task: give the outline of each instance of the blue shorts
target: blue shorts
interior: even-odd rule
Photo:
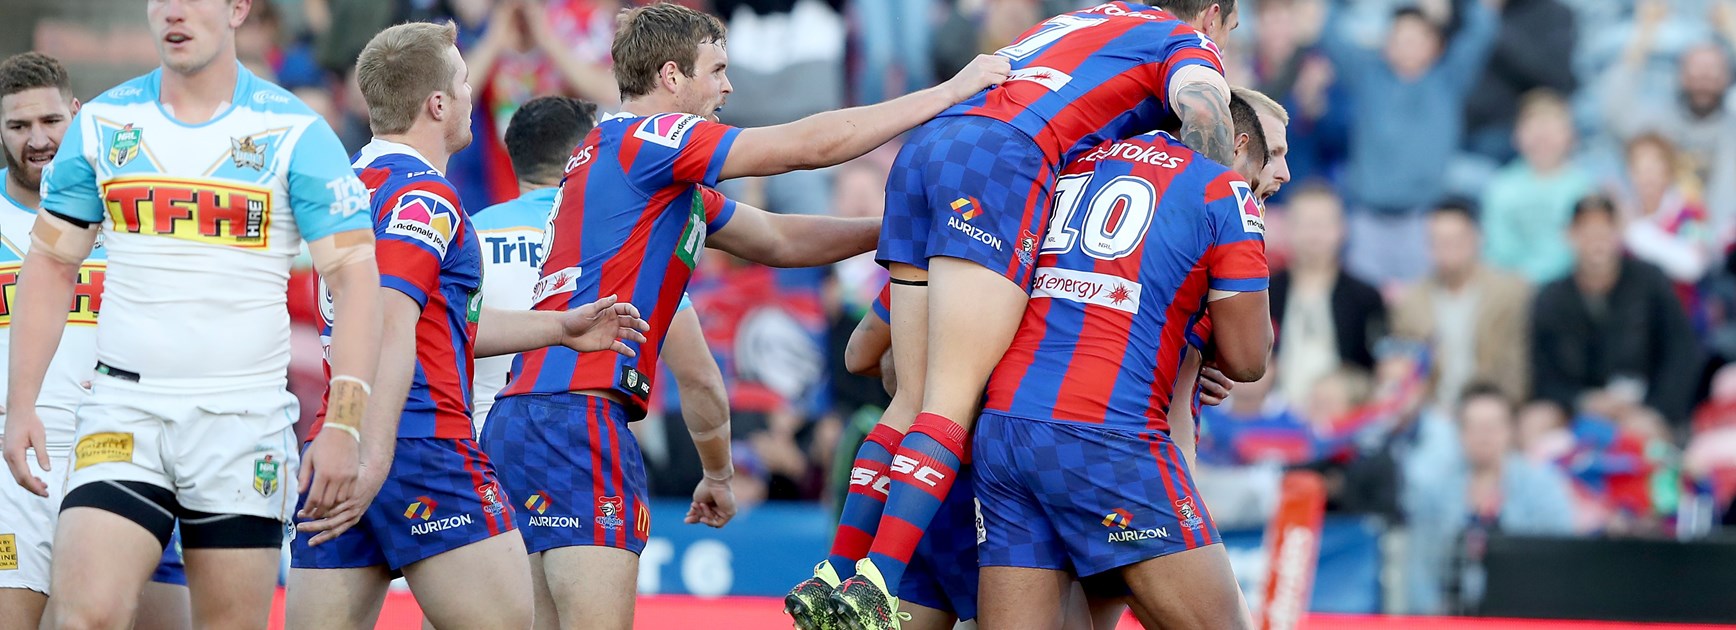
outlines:
[[[175,585],[186,586],[187,582],[182,556],[181,542],[178,527],[173,531],[170,542],[166,545],[159,564],[150,578],[151,582]]]
[[[311,535],[297,534],[292,543],[292,567],[316,569],[355,568],[384,565],[396,573],[409,564],[514,530],[511,502],[502,488],[489,459],[473,439],[398,438],[392,465],[384,484],[357,525],[336,538],[310,548]],[[297,512],[306,501],[305,494],[298,503]]]
[[[973,453],[983,533],[979,551],[981,565],[1063,570],[1084,578],[1154,558],[1220,542],[1219,535],[1193,483],[1181,453],[1165,433],[1153,431],[1119,431],[1083,424],[1033,420],[984,412],[975,429]]]
[[[961,621],[975,619],[978,588],[977,521],[971,467],[964,466],[946,498],[925,532],[900,582],[898,595],[902,601],[952,613]]]
[[[945,256],[969,260],[1004,275],[1020,287],[1028,289],[1037,252],[1049,215],[1049,199],[1059,165],[1053,164],[1031,138],[1004,122],[977,116],[955,116],[934,119],[918,128],[897,155],[887,182],[885,215],[876,258],[884,264],[903,263],[926,269],[928,257]]]
[[[647,485],[642,455],[628,425],[628,416],[623,406],[603,398],[566,393],[547,395],[518,395],[498,399],[483,432],[483,446],[496,461],[504,462],[500,475],[508,493],[519,501],[517,519],[530,554],[570,546],[608,546],[639,554],[646,544],[650,526]]]

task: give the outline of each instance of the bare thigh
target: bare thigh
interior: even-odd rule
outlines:
[[[547,550],[541,553],[543,570],[563,630],[629,630],[633,623],[639,556],[623,549],[595,546],[572,546]]]
[[[281,557],[281,550],[277,548],[217,549],[203,548],[184,548],[183,556],[188,582],[192,615],[196,626],[201,628],[250,629],[264,630],[268,625]]]
[[[123,630],[131,626],[138,605],[139,593],[162,558],[163,547],[154,535],[133,521],[108,511],[89,507],[73,507],[62,512],[57,525],[52,563],[52,614],[58,628],[100,628]]]
[[[141,593],[140,603],[133,628],[135,630],[184,630],[192,627],[192,615],[189,587],[181,585],[161,583],[152,581],[146,584]]]
[[[1067,601],[1073,588],[1073,578],[1063,571],[1030,568],[990,566],[980,568],[980,578],[977,623],[982,630],[1034,630],[1063,628],[1067,610]]]
[[[435,628],[446,630],[524,630],[531,627],[534,607],[528,555],[521,536],[515,530],[427,558],[404,567],[406,580],[428,619]]]
[[[376,625],[392,576],[385,565],[362,568],[330,569],[291,568],[288,580],[285,609],[287,630],[326,630],[371,629]]]
[[[1148,560],[1123,568],[1122,572],[1133,594],[1133,609],[1143,624],[1168,630],[1246,629],[1252,627],[1252,622],[1242,598],[1223,544],[1212,544],[1190,550]]]

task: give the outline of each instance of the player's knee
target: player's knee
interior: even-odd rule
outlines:
[[[131,626],[137,603],[136,597],[95,598],[91,597],[55,597],[53,608],[54,627],[58,630],[125,630]]]

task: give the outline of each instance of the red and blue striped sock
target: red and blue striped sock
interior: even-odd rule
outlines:
[[[896,596],[900,580],[923,534],[941,505],[956,478],[965,450],[965,428],[938,414],[924,413],[918,416],[893,457],[889,475],[892,481],[884,512],[868,556],[886,579],[887,588]]]
[[[883,512],[890,483],[887,473],[893,455],[904,435],[887,425],[877,425],[868,435],[857,452],[851,473],[849,490],[844,500],[841,517],[828,558],[841,579],[854,575],[855,563],[866,555],[871,545]]]

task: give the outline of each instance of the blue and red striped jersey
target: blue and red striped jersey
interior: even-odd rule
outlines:
[[[369,192],[376,240],[376,258],[382,287],[399,291],[416,301],[422,310],[415,327],[416,357],[414,377],[397,430],[400,438],[473,439],[470,415],[475,336],[481,308],[482,253],[477,234],[447,178],[409,146],[375,139],[355,155],[352,165]],[[328,359],[333,312],[330,297],[321,281],[322,340]],[[325,413],[323,406],[309,440],[323,424]],[[329,359],[325,370],[330,377]]]
[[[1160,127],[1171,112],[1167,102],[1171,78],[1182,68],[1194,65],[1209,67],[1222,75],[1224,65],[1219,48],[1206,36],[1168,12],[1133,2],[1111,2],[1053,17],[1025,32],[1017,41],[995,53],[1011,60],[1012,73],[1002,85],[982,92],[944,112],[940,116],[977,115],[1007,122],[1032,137],[1056,167],[1105,142],[1123,139]]]
[[[569,160],[544,243],[545,256],[533,297],[534,309],[564,311],[612,294],[637,306],[651,328],[646,343],[625,342],[638,353],[633,358],[607,352],[581,354],[561,345],[520,354],[513,366],[511,380],[500,396],[612,389],[627,398],[629,417],[642,418],[648,405],[652,376],[657,374],[658,351],[709,234],[723,227],[734,214],[735,204],[713,190],[731,146],[740,130],[689,114],[665,113],[644,117],[626,115],[604,118],[586,137]]]
[[[1031,299],[1011,346],[989,381],[985,408],[1011,416],[1099,424],[1118,429],[1168,431],[1167,411],[1189,331],[1205,313],[1209,290],[1245,292],[1267,289],[1268,270],[1264,254],[1262,214],[1250,187],[1239,175],[1193,151],[1166,134],[1156,132],[1098,148],[1068,166],[1057,181],[1052,219],[1038,256]]]

